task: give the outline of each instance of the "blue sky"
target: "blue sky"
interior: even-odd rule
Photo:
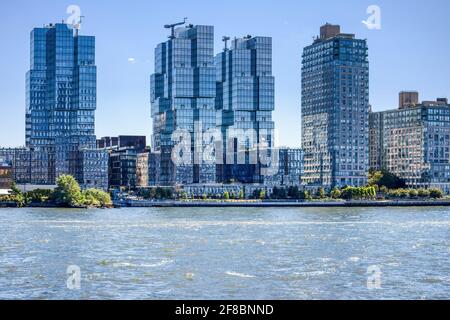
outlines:
[[[226,35],[233,36],[256,35],[273,36],[273,68],[276,79],[276,110],[274,115],[281,145],[299,146],[301,139],[300,116],[301,56],[302,48],[312,42],[312,37],[318,34],[320,25],[326,22],[340,24],[343,32],[354,33],[360,38],[368,39],[370,59],[370,97],[374,110],[383,110],[396,107],[398,92],[402,90],[419,90],[424,101],[440,97],[450,97],[450,26],[447,21],[450,10],[450,1],[446,0],[348,0],[344,1],[326,0],[305,1],[293,0],[229,0],[225,1],[187,0],[156,1],[150,0],[106,1],[64,0],[14,1],[0,1],[0,35],[3,43],[0,52],[0,146],[5,147],[24,145],[25,74],[29,68],[29,34],[33,27],[67,19],[66,8],[73,3],[81,7],[82,15],[86,16],[81,34],[97,36],[98,98],[96,132],[97,136],[128,134],[151,135],[149,75],[154,71],[154,47],[160,42],[165,41],[168,33],[162,25],[180,21],[186,16],[192,24],[215,25],[216,53],[222,49],[221,36]],[[382,9],[382,30],[370,30],[361,22],[367,18],[366,8],[374,4]],[[132,64],[128,58],[136,59]]]

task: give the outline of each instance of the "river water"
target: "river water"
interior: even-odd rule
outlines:
[[[450,299],[450,208],[367,208],[311,209],[229,208],[223,209],[151,208],[139,209],[98,210],[22,209],[0,209],[0,299],[296,299]],[[77,266],[81,273],[71,277],[67,272],[69,266]]]

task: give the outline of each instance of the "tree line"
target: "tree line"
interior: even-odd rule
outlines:
[[[0,196],[0,202],[10,202],[15,203],[20,207],[29,206],[35,204],[46,205],[52,205],[60,207],[70,207],[74,208],[83,207],[95,207],[99,208],[112,206],[112,201],[110,195],[102,190],[94,189],[81,190],[79,183],[71,175],[61,175],[56,182],[57,186],[55,190],[39,189],[23,193],[20,189],[19,190],[14,182],[11,188],[11,194]]]

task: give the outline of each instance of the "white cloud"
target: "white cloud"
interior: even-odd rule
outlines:
[[[131,57],[129,59],[128,57],[128,62],[133,64],[134,63],[136,62],[136,59]]]

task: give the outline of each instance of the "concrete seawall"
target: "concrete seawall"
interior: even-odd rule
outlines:
[[[362,201],[340,202],[191,202],[171,201],[163,202],[141,201],[135,201],[129,200],[120,205],[123,207],[144,207],[167,208],[198,208],[202,207],[217,208],[229,207],[234,208],[298,208],[319,208],[360,207],[444,207],[450,207],[450,201]]]
[[[18,207],[17,203],[13,202],[0,202],[0,208],[16,208]]]

